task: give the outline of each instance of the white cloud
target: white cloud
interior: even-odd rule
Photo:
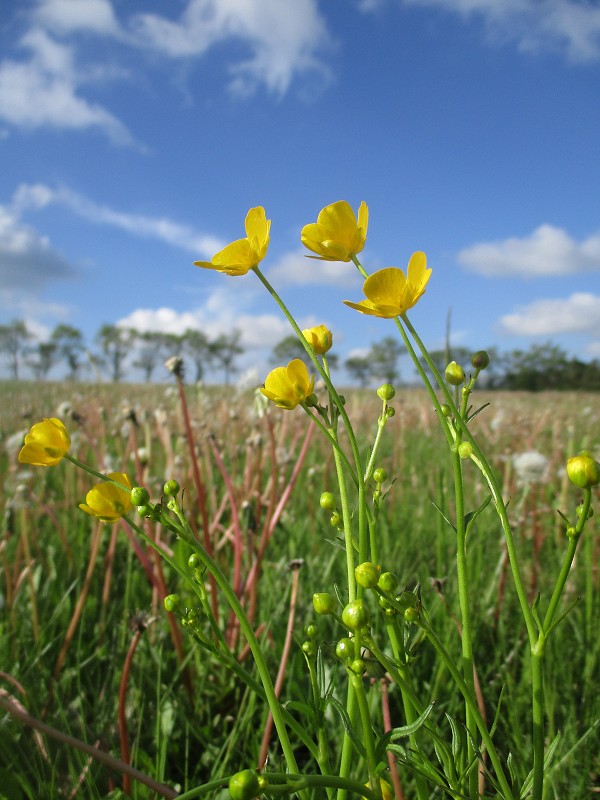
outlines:
[[[13,206],[21,210],[28,209],[40,209],[50,205],[60,205],[77,215],[95,224],[107,225],[118,228],[138,237],[156,239],[195,254],[197,258],[204,257],[209,258],[225,245],[216,237],[196,231],[190,227],[165,217],[156,217],[119,211],[97,203],[67,188],[54,189],[43,184],[21,184],[15,193],[13,200]]]
[[[84,31],[113,36],[121,36],[121,30],[109,0],[55,0],[41,0],[33,15],[35,20],[46,28],[61,34],[70,33],[74,31]]]
[[[72,278],[75,272],[72,266],[62,254],[52,247],[48,238],[22,222],[18,213],[12,207],[0,206],[0,261],[2,272],[1,288],[6,302],[10,292],[14,291],[37,292],[43,285],[56,279]]]
[[[522,238],[512,237],[504,240],[487,243],[477,243],[460,251],[457,257],[459,262],[471,270],[488,277],[515,277],[528,278],[546,276],[568,275],[586,271],[600,271],[600,233],[595,234],[579,242],[570,237],[566,231],[548,224],[544,224],[535,229],[530,235]]]
[[[574,333],[600,336],[600,296],[581,292],[575,293],[565,299],[542,299],[520,308],[515,313],[503,316],[500,321],[502,331],[510,335],[545,336]]]
[[[364,281],[353,264],[325,261],[307,257],[301,252],[289,252],[280,257],[276,263],[268,269],[266,273],[270,281],[282,288],[288,286],[317,285],[334,285],[359,289]]]
[[[466,16],[475,16],[482,19],[491,37],[495,39],[515,41],[522,52],[536,52],[546,50],[564,52],[571,61],[590,61],[600,59],[600,8],[597,3],[589,3],[578,0],[402,0],[406,6],[437,7]]]
[[[318,73],[322,79],[328,79],[328,69],[316,54],[329,40],[324,21],[318,11],[316,0],[294,0],[293,4],[277,0],[190,0],[179,20],[174,21],[158,14],[140,14],[132,19],[132,28],[141,44],[174,57],[201,57],[215,46],[234,41],[242,42],[251,51],[248,59],[230,64],[231,80],[230,87],[234,92],[245,94],[252,92],[261,83],[270,91],[280,95],[286,92],[295,76],[307,72]]]
[[[29,57],[21,61],[6,59],[0,62],[0,118],[13,125],[27,129],[46,127],[79,130],[94,128],[99,129],[115,143],[121,145],[130,145],[134,142],[127,129],[117,118],[101,105],[90,102],[78,94],[78,90],[86,75],[75,65],[73,52],[70,47],[51,38],[45,30],[36,27],[28,31],[20,41],[21,47],[29,51]]]

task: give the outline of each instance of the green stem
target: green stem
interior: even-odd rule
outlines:
[[[376,773],[377,762],[375,742],[371,720],[371,716],[362,677],[354,673],[350,672],[350,682],[354,689],[356,695],[359,713],[360,714],[364,745],[366,753],[369,778],[369,784],[379,798],[380,796],[380,788]]]
[[[345,730],[344,735],[340,762],[339,773],[341,778],[347,779],[350,773],[352,766],[352,757],[354,750],[354,746],[351,738]],[[356,694],[351,682],[349,680],[347,687],[346,710],[352,727],[354,726],[356,711]],[[337,800],[346,800],[347,792],[345,786],[339,786],[337,794]]]
[[[268,773],[264,776],[270,781],[266,793],[270,796],[281,796],[300,791],[304,789],[335,788],[345,793],[349,791],[368,800],[380,800],[380,795],[376,795],[369,787],[357,781],[346,778],[335,776],[303,775],[284,773]],[[193,800],[217,789],[226,787],[229,779],[222,778],[215,780],[177,796],[177,800]]]

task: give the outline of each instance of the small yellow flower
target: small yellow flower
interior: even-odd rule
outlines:
[[[86,496],[86,503],[78,506],[89,515],[97,517],[104,522],[112,524],[116,522],[131,509],[132,505],[129,491],[120,488],[109,482],[102,482],[93,486]],[[108,478],[131,489],[131,484],[127,474],[115,472],[109,474]]]
[[[314,377],[310,377],[306,366],[302,360],[294,359],[285,367],[279,367],[271,371],[266,378],[264,386],[260,389],[261,393],[281,408],[289,410],[293,409],[301,402],[305,400],[312,394],[314,385]]]
[[[358,211],[358,220],[351,206],[345,201],[338,201],[322,209],[317,218],[317,222],[304,226],[301,233],[301,242],[318,256],[309,256],[323,260],[348,262],[354,256],[363,250],[366,238],[368,225],[368,208],[363,200]]]
[[[204,268],[211,269],[233,276],[244,275],[251,269],[257,266],[266,255],[270,240],[270,229],[271,221],[266,219],[265,209],[261,206],[249,209],[245,220],[246,238],[236,240],[214,255],[210,262],[195,261],[194,265]]]
[[[380,777],[380,785],[382,800],[394,800],[394,792],[392,786],[384,779]],[[365,785],[368,789],[369,784],[365,782]],[[364,795],[362,799],[364,800]]]
[[[52,466],[58,464],[68,451],[71,443],[69,435],[61,420],[54,418],[50,418],[34,425],[25,437],[23,446],[18,455],[19,462],[40,466]]]
[[[332,346],[332,333],[325,325],[321,324],[321,325],[306,329],[301,332],[316,354],[324,354],[330,350]]]
[[[426,255],[422,252],[416,252],[411,256],[408,267],[408,278],[402,270],[394,267],[385,268],[374,273],[367,278],[363,286],[363,291],[367,299],[358,303],[344,301],[345,304],[365,314],[386,318],[392,318],[402,314],[414,306],[424,293],[431,274],[431,269],[426,269]]]

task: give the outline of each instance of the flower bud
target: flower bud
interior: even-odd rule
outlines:
[[[446,417],[451,417],[452,415],[452,411],[451,407],[447,404],[442,404],[440,408],[441,408],[442,414]]]
[[[377,394],[381,400],[387,402],[391,400],[395,396],[396,392],[394,387],[391,384],[387,383],[380,386],[377,390]]]
[[[594,459],[589,451],[585,450],[578,455],[568,459],[566,469],[570,481],[581,488],[588,489],[600,483],[600,464]]]
[[[320,615],[329,615],[335,613],[337,606],[337,602],[334,596],[326,592],[321,593],[315,593],[313,596],[313,607],[316,613]]]
[[[386,417],[391,418],[395,415],[396,411],[394,407],[388,406],[385,411]]]
[[[346,605],[342,613],[342,620],[344,625],[350,630],[357,630],[367,626],[370,620],[370,616],[369,611],[362,599],[355,599]]]
[[[363,562],[355,568],[355,575],[357,583],[365,589],[372,589],[377,585],[381,571],[381,567],[370,562]]]
[[[334,510],[336,504],[334,496],[331,492],[322,492],[320,499],[320,506],[325,510]]]
[[[192,553],[188,559],[188,567],[191,569],[196,569],[201,566],[201,559],[197,553]]]
[[[313,642],[307,640],[302,643],[302,649],[305,654],[308,658],[313,658],[315,655],[315,650]]]
[[[168,612],[173,612],[177,611],[180,605],[180,597],[176,594],[172,594],[165,597],[163,601],[164,608]]]
[[[324,325],[320,325],[315,327],[304,330],[301,332],[316,354],[325,354],[332,348],[332,332]]]
[[[454,361],[452,361],[446,366],[445,373],[446,382],[454,386],[458,386],[464,382],[465,378],[465,374],[463,368]]]
[[[458,453],[461,459],[467,459],[471,457],[473,453],[473,449],[472,445],[468,442],[461,442],[458,448]]]
[[[150,497],[149,493],[147,489],[143,487],[137,486],[131,489],[130,497],[132,505],[137,506],[143,506],[149,503]]]
[[[397,585],[397,576],[390,572],[385,572],[380,575],[378,582],[379,588],[388,593],[392,593]]]
[[[373,474],[373,478],[377,484],[381,484],[387,479],[388,475],[385,469],[380,467],[374,470]]]
[[[304,630],[305,635],[310,639],[314,639],[317,635],[317,626],[312,622],[305,625]]]
[[[472,366],[476,369],[482,370],[486,368],[490,364],[490,359],[489,355],[487,351],[481,350],[473,354],[471,358],[471,362]]]
[[[261,790],[258,776],[254,770],[246,769],[235,774],[230,778],[228,787],[231,800],[252,800],[258,796]]]
[[[163,490],[164,494],[170,497],[176,497],[180,490],[180,484],[175,480],[171,479],[164,484]]]
[[[347,661],[354,657],[355,650],[353,640],[348,637],[343,637],[338,642],[335,649],[336,656],[343,661]]]
[[[343,519],[341,514],[336,511],[331,515],[330,520],[330,525],[336,529],[341,527],[343,523]]]
[[[364,659],[358,658],[352,661],[349,665],[350,670],[356,674],[360,676],[364,673],[366,669],[366,665]]]

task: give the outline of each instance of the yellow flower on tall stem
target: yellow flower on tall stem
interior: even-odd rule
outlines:
[[[432,271],[426,267],[426,255],[422,252],[416,252],[411,256],[406,277],[402,269],[391,267],[380,270],[374,273],[367,278],[363,286],[363,291],[367,299],[358,303],[343,301],[346,305],[359,311],[364,314],[387,318],[393,318],[401,315],[414,306],[424,293]]]
[[[261,393],[281,408],[289,410],[293,409],[300,403],[304,401],[312,394],[314,386],[314,377],[309,376],[308,370],[304,362],[299,359],[294,359],[285,367],[279,367],[271,371],[266,378],[264,386],[260,388]]]
[[[78,506],[89,515],[94,516],[107,523],[114,524],[131,509],[132,505],[130,494],[131,484],[127,474],[115,472],[106,476],[111,480],[128,487],[128,490],[121,488],[110,482],[102,482],[95,485],[86,495],[86,503]]]
[[[348,262],[357,254],[363,250],[366,238],[368,226],[368,208],[364,201],[360,204],[357,217],[347,201],[338,201],[320,210],[316,223],[305,225],[301,233],[301,241],[308,249],[318,255],[309,257],[323,260]]]
[[[232,242],[212,257],[211,262],[195,261],[194,265],[208,269],[212,269],[233,276],[245,275],[249,270],[257,266],[263,259],[267,252],[270,240],[270,227],[271,221],[266,219],[266,213],[264,208],[260,206],[249,210],[245,220],[246,237]]]
[[[54,418],[49,418],[33,425],[30,431],[24,438],[24,444],[18,455],[19,462],[39,466],[52,466],[58,464],[68,451],[71,443],[70,436],[61,420]]]

